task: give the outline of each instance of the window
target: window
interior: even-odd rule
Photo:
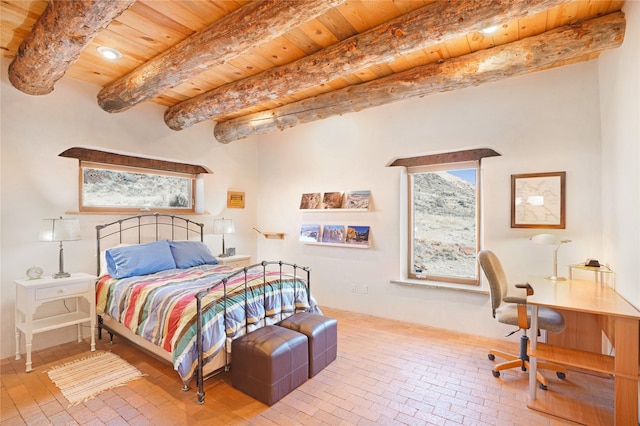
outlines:
[[[81,168],[80,211],[158,211],[195,212],[195,202],[194,198],[196,175],[157,171],[119,166],[113,166],[81,162]]]
[[[478,285],[479,281],[476,257],[479,245],[479,161],[412,167],[408,169],[410,210],[409,211],[409,277],[411,278]]]
[[[199,213],[203,211],[204,196],[203,175],[212,172],[203,166],[152,158],[142,157],[84,147],[72,147],[58,155],[62,157],[75,158],[79,160],[79,211],[86,212],[115,213],[149,211],[167,213]]]

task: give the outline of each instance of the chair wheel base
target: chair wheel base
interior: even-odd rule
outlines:
[[[548,387],[541,383],[539,383],[539,387],[541,390],[545,390],[545,392],[548,388]]]
[[[493,376],[497,378],[498,377],[500,377],[500,371],[492,370],[492,372]]]
[[[492,361],[495,360],[495,355],[491,354],[488,354],[488,359]]]
[[[562,372],[557,372],[556,374],[559,379],[564,379],[566,378],[566,374]]]

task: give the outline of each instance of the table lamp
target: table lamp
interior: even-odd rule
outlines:
[[[70,273],[64,272],[63,247],[63,241],[81,240],[79,219],[64,219],[61,217],[58,219],[43,219],[42,227],[39,237],[40,241],[54,242],[59,242],[59,272],[53,275],[53,278],[60,278],[69,277]]]
[[[234,225],[232,219],[220,218],[222,219],[214,219],[213,230],[213,234],[222,234],[222,252],[218,257],[227,257],[225,249],[225,244],[224,235],[227,234],[235,233]]]
[[[560,281],[567,279],[564,277],[559,277],[557,272],[558,260],[558,250],[563,243],[568,243],[572,241],[564,238],[564,240],[554,235],[550,234],[539,234],[530,238],[531,241],[538,244],[556,245],[554,253],[554,264],[553,275],[544,278],[555,281]]]

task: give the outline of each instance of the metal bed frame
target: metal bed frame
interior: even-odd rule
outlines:
[[[197,335],[196,347],[198,355],[197,365],[195,376],[197,388],[197,404],[203,404],[205,399],[204,384],[205,380],[223,371],[229,371],[228,348],[228,338],[233,336],[226,332],[227,338],[224,345],[224,366],[208,375],[204,375],[203,336],[203,312],[202,299],[222,283],[223,287],[223,322],[227,323],[227,293],[244,285],[245,295],[248,288],[248,271],[260,267],[262,268],[262,284],[263,288],[267,286],[266,271],[273,272],[275,267],[281,282],[284,276],[294,278],[294,293],[298,277],[306,283],[307,303],[311,306],[310,268],[280,261],[263,261],[237,270],[196,294],[197,318],[196,317]],[[102,246],[101,241],[112,236],[117,242],[113,245],[128,242],[140,244],[146,241],[155,241],[164,238],[173,240],[182,235],[186,241],[191,236],[199,236],[199,240],[203,242],[203,224],[179,216],[155,213],[138,215],[121,219],[110,223],[96,226],[97,253],[100,260]],[[244,276],[243,282],[229,289],[226,283],[239,276]],[[103,325],[101,316],[98,320],[100,339]],[[245,320],[245,333],[249,332],[250,324]],[[143,234],[144,228],[151,228],[151,234]],[[98,259],[97,275],[101,276],[100,263]],[[245,296],[244,301],[246,315],[248,301]],[[263,291],[263,304],[266,303],[266,291]],[[112,337],[113,333],[108,327],[104,327]],[[189,389],[186,384],[181,390],[185,391]],[[262,324],[267,325],[266,314]],[[122,240],[125,232],[129,238]],[[280,312],[280,321],[284,318]],[[115,226],[115,230],[110,229]],[[296,310],[294,305],[294,314]]]

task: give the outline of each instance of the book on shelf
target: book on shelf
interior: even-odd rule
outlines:
[[[370,226],[355,226],[351,225],[347,227],[346,244],[369,246]]]
[[[339,244],[344,243],[344,225],[324,225],[322,232],[322,242],[327,243],[337,243]]]
[[[323,197],[322,203],[324,209],[337,209],[342,208],[343,200],[344,195],[343,192],[324,192]]]
[[[299,209],[317,209],[321,208],[321,202],[322,198],[320,193],[303,193],[302,196]]]
[[[370,200],[371,190],[361,190],[359,191],[352,191],[347,193],[344,204],[344,208],[349,209],[368,209]]]
[[[318,242],[320,238],[321,233],[321,229],[320,225],[312,224],[302,224],[299,236],[299,241],[308,242]]]

